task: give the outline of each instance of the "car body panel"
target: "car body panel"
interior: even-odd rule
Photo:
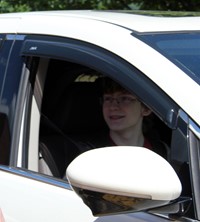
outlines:
[[[168,95],[174,99],[177,104],[181,106],[184,111],[188,113],[193,120],[200,124],[200,107],[196,105],[200,91],[199,85],[196,83],[175,65],[163,56],[163,57],[155,50],[137,38],[135,38],[131,35],[133,28],[131,30],[118,25],[113,24],[111,19],[108,23],[109,16],[105,13],[92,13],[90,17],[85,11],[84,16],[80,16],[78,11],[75,13],[42,13],[19,14],[20,22],[16,25],[17,29],[17,33],[28,34],[41,34],[53,36],[59,36],[76,39],[90,43],[106,49],[113,53],[122,57],[144,73],[151,79],[159,85]],[[190,29],[184,21],[180,19],[180,24],[185,25],[185,30],[196,29],[190,25]],[[108,16],[106,17],[106,22],[98,17],[98,14]],[[117,39],[123,39],[123,45],[117,41],[113,41],[116,37],[117,32]],[[150,17],[141,17],[143,18],[141,22],[146,23]],[[1,32],[12,32],[13,28],[10,27]],[[140,16],[133,15],[133,20],[139,20]],[[5,17],[0,17],[0,24],[4,22]],[[189,18],[195,21],[191,24],[196,24],[196,19],[200,19],[200,18]],[[126,15],[128,20],[132,18],[132,15]],[[181,79],[181,85],[176,83]],[[163,66],[167,67],[163,70]],[[196,109],[191,108],[196,106]],[[162,20],[163,18],[156,18]],[[158,23],[158,30],[160,27]],[[184,30],[182,29],[177,29],[178,30]],[[56,15],[56,20],[54,19]]]
[[[121,13],[97,11],[85,10],[69,10],[67,11],[52,11],[50,12],[46,11],[26,13],[6,14],[1,15],[2,18],[9,19],[29,19],[29,17],[33,17],[37,21],[42,15],[46,21],[50,15],[51,19],[49,20],[53,20],[53,17],[61,17],[67,20],[70,18],[78,18],[82,20],[85,19],[93,20],[111,23],[116,24],[138,32],[151,32],[174,31],[199,30],[200,24],[199,26],[200,17],[196,16],[190,17],[191,16],[185,17],[159,17],[139,15],[128,13]]]
[[[69,218],[74,221],[79,221],[81,215],[82,221],[95,221],[95,219],[92,215],[89,209],[82,202],[80,198],[74,194],[71,190],[67,189],[67,183],[65,188],[57,187],[52,185],[29,178],[25,177],[25,173],[20,175],[15,173],[18,171],[13,169],[7,172],[5,171],[0,171],[1,184],[0,187],[1,197],[1,201],[0,205],[4,216],[6,221],[44,221],[53,221],[58,221],[69,220]],[[75,210],[78,205],[80,205],[78,214],[76,214]],[[22,213],[20,209],[23,209],[23,215]]]
[[[146,221],[145,217],[151,218],[152,221],[168,221],[149,214],[142,213],[141,216],[139,213],[133,214],[118,215],[98,217],[93,217],[91,212],[88,207],[85,206],[82,201],[71,189],[68,183],[62,187],[58,186],[54,186],[48,183],[48,179],[41,181],[42,175],[35,175],[34,171],[32,175],[25,171],[17,169],[4,167],[0,167],[0,197],[1,195],[0,207],[5,221],[12,222],[32,222],[39,221],[60,222],[67,221],[80,222],[80,217],[82,222],[108,222],[112,221],[121,222],[132,222],[130,221],[139,222]]]

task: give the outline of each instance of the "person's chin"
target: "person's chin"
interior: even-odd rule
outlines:
[[[115,131],[119,131],[123,130],[123,127],[119,125],[115,124],[110,124],[109,128],[111,128],[109,129]]]
[[[111,119],[107,122],[109,127],[111,130],[118,130],[116,131],[121,130],[123,129],[124,121],[123,119]]]

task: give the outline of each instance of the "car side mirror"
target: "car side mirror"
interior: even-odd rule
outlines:
[[[151,150],[141,147],[119,146],[111,147],[100,148],[88,151],[82,154],[72,161],[67,170],[67,177],[75,192],[79,195],[95,216],[114,214],[129,212],[143,211],[168,204],[171,201],[179,197],[182,189],[180,181],[174,170],[166,160]]]

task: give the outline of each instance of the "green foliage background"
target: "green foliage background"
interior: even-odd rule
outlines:
[[[149,10],[175,11],[196,11],[196,12],[200,11],[200,0],[0,0],[0,13],[12,12],[16,12],[46,10],[62,10],[85,9],[109,10],[128,10],[132,9]]]

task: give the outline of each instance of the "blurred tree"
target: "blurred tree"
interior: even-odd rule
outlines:
[[[0,0],[0,12],[2,13],[6,12],[23,11],[51,10],[78,9],[84,9],[115,10],[126,10],[133,9],[152,10],[156,10],[187,11],[200,11],[200,1],[198,0],[151,0],[94,0],[38,0]]]
[[[198,0],[156,0],[152,1],[146,0],[134,0],[135,3],[140,4],[140,9],[143,10],[160,10],[167,11],[165,10],[178,11],[200,11],[200,1]]]
[[[47,1],[41,0],[0,0],[0,12],[2,13],[6,12],[23,11],[53,10],[74,9],[125,9],[130,9],[128,5],[130,2],[130,0],[45,0]]]

